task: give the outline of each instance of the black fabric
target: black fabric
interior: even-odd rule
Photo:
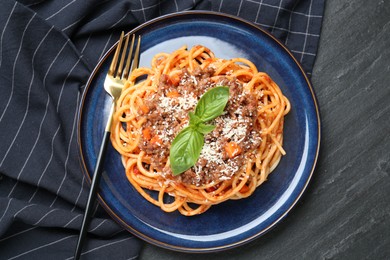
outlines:
[[[314,63],[320,32],[324,1],[304,0],[229,0],[190,0],[178,1],[136,0],[132,1],[64,0],[3,0],[0,10],[0,201],[0,259],[72,259],[78,236],[89,188],[84,178],[79,164],[76,128],[78,107],[84,86],[92,70],[102,56],[118,38],[121,31],[127,31],[144,22],[167,13],[193,9],[218,11],[239,16],[255,23],[271,32],[289,47],[309,75]],[[97,205],[89,230],[88,239],[83,248],[82,259],[137,259],[142,242],[125,231]]]

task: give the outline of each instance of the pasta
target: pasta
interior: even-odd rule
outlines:
[[[290,111],[290,104],[276,83],[265,72],[260,72],[252,62],[243,58],[236,58],[228,60],[215,57],[214,53],[206,47],[198,45],[188,50],[185,46],[171,53],[159,53],[152,59],[150,68],[142,67],[133,71],[122,92],[121,96],[117,102],[111,130],[111,141],[115,149],[120,153],[128,181],[145,199],[167,212],[177,211],[186,216],[191,216],[205,212],[212,206],[228,200],[234,200],[248,197],[263,183],[278,164],[281,156],[285,154],[283,147],[283,136],[284,116]],[[204,144],[198,160],[191,168],[178,175],[174,175],[171,170],[169,156],[171,144],[177,133],[189,124],[189,112],[193,111],[201,95],[217,86],[228,86],[230,92],[228,101],[223,114],[210,122],[215,127],[211,132],[204,135]]]

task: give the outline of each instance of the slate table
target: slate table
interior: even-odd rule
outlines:
[[[268,233],[248,244],[232,250],[213,254],[198,255],[173,252],[147,244],[143,248],[140,259],[185,259],[189,260],[202,259],[226,260],[231,259],[390,259],[390,26],[390,0],[353,0],[327,0],[318,54],[311,79],[317,96],[321,112],[322,124],[322,139],[319,159],[312,180],[300,201],[284,220]]]

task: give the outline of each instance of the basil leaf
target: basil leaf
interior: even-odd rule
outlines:
[[[197,127],[197,131],[199,131],[201,133],[205,135],[213,131],[216,127],[215,125],[206,124],[202,123],[200,123]]]
[[[214,130],[217,126],[205,124],[205,122],[212,120],[222,114],[229,99],[229,87],[223,86],[219,86],[207,91],[200,99],[195,109],[195,112],[189,112],[189,126],[180,131],[171,144],[169,160],[170,160],[170,166],[174,176],[178,175],[195,165],[199,157],[204,144],[204,135],[209,133]]]
[[[196,107],[195,111],[195,115],[200,118],[202,122],[206,122],[211,120],[217,117],[222,114],[225,107],[228,101],[229,97],[229,87],[223,86],[218,86],[207,91],[200,99]]]
[[[170,157],[169,157],[171,169],[172,169],[173,175],[178,175],[187,170],[194,165],[197,161],[199,157],[204,144],[204,138],[202,134],[192,127],[186,127],[176,136],[171,145],[170,152]]]
[[[197,127],[201,122],[202,124],[202,121],[198,116],[193,113],[195,112],[189,112],[189,125],[195,127]]]

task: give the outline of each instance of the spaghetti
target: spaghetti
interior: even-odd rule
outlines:
[[[229,200],[241,199],[250,196],[267,178],[277,165],[281,157],[285,152],[282,146],[284,117],[290,111],[290,104],[276,83],[265,72],[259,72],[252,62],[241,57],[229,60],[217,58],[207,47],[197,45],[188,50],[185,46],[171,53],[159,53],[152,58],[151,68],[142,67],[134,70],[125,86],[117,103],[112,125],[111,141],[114,147],[121,155],[128,180],[145,199],[167,212],[179,211],[183,215],[190,216],[203,213],[213,205]],[[194,166],[177,176],[173,175],[170,168],[169,153],[170,146],[177,133],[187,125],[189,120],[188,112],[192,112],[203,93],[217,86],[228,86],[230,91],[229,100],[222,115],[213,120],[216,129],[204,136],[205,142],[198,160]]]

